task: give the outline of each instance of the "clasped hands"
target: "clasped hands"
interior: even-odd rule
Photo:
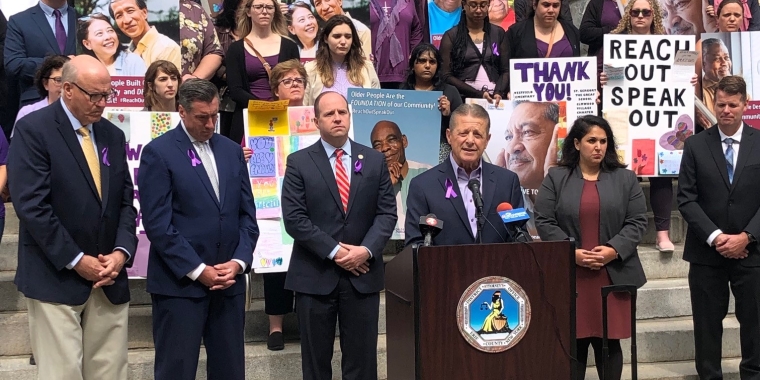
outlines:
[[[575,252],[575,260],[577,265],[594,270],[598,270],[613,260],[617,258],[617,252],[614,248],[607,246],[596,246],[592,250],[576,249]]]
[[[339,243],[340,248],[338,250],[333,259],[335,263],[345,270],[350,272],[356,276],[368,273],[369,269],[369,265],[370,253],[365,247],[352,245],[343,243]]]
[[[747,257],[749,252],[746,248],[749,243],[748,235],[743,232],[738,234],[733,235],[721,233],[714,239],[713,243],[718,253],[727,258],[734,259],[743,259]]]
[[[82,277],[90,281],[94,282],[93,289],[114,284],[115,280],[125,264],[127,258],[124,252],[117,250],[107,255],[100,254],[96,257],[85,254],[73,268]]]
[[[216,290],[224,290],[236,283],[235,278],[237,275],[241,273],[242,268],[237,262],[230,260],[230,261],[212,266],[207,265],[197,279],[199,281],[213,291]]]

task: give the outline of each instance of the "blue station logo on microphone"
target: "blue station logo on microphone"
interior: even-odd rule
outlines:
[[[523,207],[518,209],[500,211],[499,214],[502,219],[503,223],[508,223],[530,219],[530,217]]]

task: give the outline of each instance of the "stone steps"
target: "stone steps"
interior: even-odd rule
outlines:
[[[693,361],[685,361],[681,362],[647,363],[637,365],[638,373],[638,379],[643,380],[699,380]],[[741,358],[725,358],[722,360],[723,380],[740,380],[738,368]],[[599,380],[595,368],[588,368],[586,375],[585,380]],[[631,366],[626,364],[623,370],[622,380],[631,380]]]

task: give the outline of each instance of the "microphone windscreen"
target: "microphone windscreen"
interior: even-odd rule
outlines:
[[[508,211],[513,209],[512,205],[510,203],[506,202],[501,202],[497,207],[497,212]]]

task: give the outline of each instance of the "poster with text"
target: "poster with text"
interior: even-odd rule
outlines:
[[[483,99],[467,99],[465,103],[482,105],[488,113],[491,123],[491,137],[484,154],[484,159],[495,165],[509,169],[518,175],[523,195],[524,208],[531,218],[525,226],[535,241],[539,240],[534,217],[534,203],[542,182],[549,167],[556,165],[558,154],[564,141],[568,129],[565,102],[500,101],[498,108]]]
[[[624,161],[637,175],[645,177],[678,175],[685,139],[694,134],[694,89],[690,82],[694,69],[693,65],[685,67],[676,64],[676,54],[680,51],[693,51],[695,47],[695,36],[664,36],[604,35],[604,65],[614,70],[620,70],[621,75],[610,75],[607,85],[603,89],[603,110],[605,119],[610,123],[615,137],[618,153]]]
[[[391,239],[404,239],[404,226],[406,214],[406,199],[410,181],[416,176],[438,164],[440,143],[437,138],[430,138],[440,135],[441,114],[438,108],[438,98],[443,94],[439,91],[418,91],[351,88],[348,92],[348,101],[352,108],[352,129],[358,143],[371,147],[385,155],[396,197],[398,220]]]
[[[281,189],[288,155],[294,152],[312,145],[319,140],[319,133],[313,122],[313,107],[294,107],[288,110],[286,102],[266,102],[256,101],[244,114],[245,136],[244,145],[253,151],[248,163],[249,175],[256,208],[256,215],[260,231],[260,237],[254,252],[253,268],[256,273],[283,272],[287,271],[294,241],[285,231],[282,220],[281,199]],[[307,114],[312,120],[306,120]]]
[[[596,57],[574,57],[572,58],[523,59],[513,59],[509,62],[511,66],[510,75],[511,99],[515,101],[554,102],[565,102],[566,107],[567,119],[571,125],[579,117],[587,115],[596,115],[598,107],[596,103],[597,83],[597,64]]]

